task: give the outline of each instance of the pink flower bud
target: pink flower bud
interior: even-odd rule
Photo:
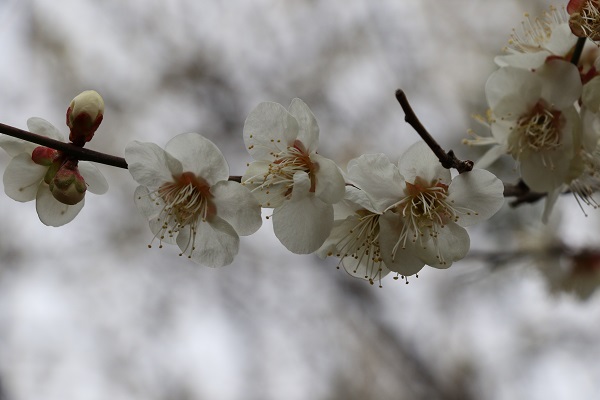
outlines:
[[[32,159],[36,164],[44,166],[49,166],[61,155],[60,151],[42,146],[39,146],[33,150],[32,155]]]
[[[87,187],[84,179],[81,175],[78,170],[76,161],[66,161],[55,174],[52,180],[49,184],[49,188],[54,198],[60,202],[69,205],[73,205],[78,203],[84,199],[85,194]]]
[[[84,144],[92,139],[95,132],[99,126],[103,118],[104,108],[104,103],[102,97],[95,91],[89,90],[81,93],[73,99],[67,111],[66,118],[66,123],[71,130],[69,140],[74,144],[82,147]]]

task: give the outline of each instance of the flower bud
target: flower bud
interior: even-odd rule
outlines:
[[[104,108],[104,102],[102,98],[96,91],[89,90],[81,93],[72,100],[66,114],[66,123],[70,129],[69,140],[74,144],[82,147],[84,144],[92,139],[95,132],[99,126],[103,118]]]
[[[61,155],[60,151],[42,146],[38,146],[33,150],[32,155],[32,159],[36,164],[44,166],[49,166]]]
[[[49,188],[54,198],[60,202],[69,205],[73,205],[78,203],[84,199],[85,194],[87,187],[84,179],[81,175],[78,170],[76,161],[66,161],[56,173],[49,184]]]

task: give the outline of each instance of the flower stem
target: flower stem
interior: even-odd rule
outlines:
[[[447,169],[454,168],[460,173],[471,171],[473,168],[473,162],[469,160],[460,160],[457,158],[452,150],[446,152],[431,135],[421,123],[411,107],[405,94],[401,89],[398,89],[395,94],[397,99],[401,106],[405,114],[405,121],[412,126],[415,130],[430,148],[438,158],[442,166]]]

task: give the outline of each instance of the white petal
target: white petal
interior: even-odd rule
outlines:
[[[26,202],[35,199],[38,189],[39,183],[43,180],[48,168],[34,163],[31,158],[31,155],[27,153],[21,153],[12,159],[6,169],[3,178],[4,188],[5,192],[11,199],[22,202]]]
[[[391,271],[381,262],[374,264],[362,262],[351,257],[345,257],[341,262],[341,264],[349,275],[360,279],[378,281],[388,275]]]
[[[255,160],[274,160],[273,153],[277,153],[292,145],[297,137],[299,129],[297,120],[281,105],[277,103],[267,102],[263,102],[250,112],[245,122],[243,133],[244,142],[249,153]]]
[[[261,206],[267,208],[274,208],[282,205],[286,199],[285,195],[289,189],[287,184],[282,184],[266,187],[261,187],[261,186],[269,172],[270,161],[256,161],[251,163],[242,178],[242,182],[252,193]]]
[[[191,229],[187,227],[181,230],[178,235],[176,241],[182,252],[195,262],[208,267],[221,267],[232,263],[235,255],[238,253],[239,245],[239,238],[234,229],[225,221],[217,217],[208,222],[204,222],[200,221],[196,227],[196,234],[192,234]]]
[[[402,220],[395,214],[391,212],[386,212],[380,219],[380,234],[379,238],[381,249],[381,255],[387,268],[392,271],[405,276],[410,276],[419,272],[426,263],[415,255],[411,245],[404,250],[398,243],[402,229]]]
[[[159,241],[160,245],[165,244],[176,244],[177,237],[179,232],[171,229],[165,230],[164,224],[162,219],[159,218],[149,219],[149,227],[151,231],[155,236],[155,238]]]
[[[447,184],[451,181],[451,174],[449,170],[443,167],[437,157],[425,142],[419,141],[409,147],[399,160],[399,169],[406,182],[415,183],[417,176],[428,183],[439,182]]]
[[[79,161],[78,168],[80,173],[86,182],[87,188],[91,193],[97,194],[101,195],[107,192],[109,187],[108,183],[106,179],[97,167],[90,163],[85,161]]]
[[[507,118],[516,119],[520,117],[522,113],[530,109],[541,97],[542,84],[541,79],[532,72],[528,70],[511,67],[510,66],[501,68],[492,73],[488,79],[485,86],[485,92],[489,107],[500,118]]]
[[[491,165],[503,155],[507,153],[506,147],[501,145],[494,145],[475,163],[474,168],[483,169],[488,167]]]
[[[229,178],[229,167],[222,153],[214,143],[197,133],[184,133],[176,136],[167,143],[165,147],[165,151],[180,161],[184,172],[192,172],[198,177],[202,177],[211,186],[218,182]]]
[[[56,227],[61,226],[71,221],[76,217],[83,207],[85,202],[85,199],[74,205],[67,205],[60,202],[53,197],[47,185],[43,181],[39,186],[36,199],[36,209],[40,221],[46,225]]]
[[[157,145],[153,143],[144,143],[137,141],[128,143],[125,149],[125,158],[128,164],[128,169],[132,176],[138,183],[151,188],[158,188],[164,183],[173,181],[173,175],[181,174],[182,170],[181,163]]]
[[[349,162],[347,167],[348,171],[347,176],[357,187],[361,189],[368,195],[372,202],[375,209],[382,212],[389,206],[397,202],[405,196],[405,179],[400,173],[397,166],[391,163],[384,154],[365,154]]]
[[[447,201],[453,204],[459,211],[464,211],[459,216],[456,223],[461,226],[469,226],[478,222],[488,219],[498,211],[504,203],[504,185],[496,176],[486,170],[478,169],[460,174],[453,179],[448,189],[448,194]]]
[[[452,263],[465,257],[470,247],[470,239],[466,230],[454,223],[450,223],[440,228],[436,237],[426,234],[414,244],[414,253],[429,266],[437,268],[448,268]]]
[[[37,117],[32,117],[27,120],[27,125],[30,132],[43,136],[56,140],[65,142],[65,137],[57,128],[47,121],[41,118]]]
[[[289,112],[296,120],[298,124],[298,131],[297,140],[301,141],[309,154],[314,152],[318,149],[319,133],[319,128],[316,119],[310,109],[302,100],[297,98],[293,99],[289,108]]]
[[[345,196],[342,202],[347,203],[350,208],[354,211],[364,209],[374,213],[378,213],[371,201],[366,192],[356,187],[352,186],[346,186]]]
[[[546,51],[540,51],[535,53],[516,53],[498,56],[494,57],[494,62],[500,67],[510,66],[528,70],[532,69],[537,68],[542,65],[550,53]]]
[[[296,195],[295,188],[291,200],[287,201],[280,207],[275,209],[272,216],[274,232],[277,237],[286,248],[292,252],[298,254],[308,254],[313,252],[319,248],[324,242],[330,233],[333,225],[333,206],[323,202],[313,195]]]
[[[405,249],[399,248],[396,253],[394,259],[390,259],[391,256],[386,253],[386,257],[383,257],[386,267],[391,271],[404,276],[410,276],[418,273],[425,266],[425,262],[418,258],[410,248]],[[386,263],[386,258],[389,260]]]
[[[544,84],[542,88],[542,97],[554,108],[561,110],[573,106],[573,103],[578,100],[582,92],[582,86],[580,74],[578,68],[570,62],[562,59],[554,59],[548,61],[535,72],[544,80]]]
[[[143,216],[150,220],[155,219],[159,216],[165,205],[162,199],[160,198],[155,199],[151,198],[150,193],[147,187],[143,186],[138,186],[134,193],[134,203]]]
[[[217,215],[222,218],[232,226],[239,236],[244,236],[249,235],[257,231],[262,224],[261,210],[260,206],[250,191],[245,187],[236,182],[228,181],[222,181],[211,187],[210,192],[214,196],[213,200],[217,210]]]
[[[33,151],[38,145],[30,142],[15,138],[5,135],[0,135],[0,147],[7,152],[12,158],[19,154],[24,153],[31,155]]]
[[[315,177],[316,182],[315,195],[320,199],[326,203],[333,204],[341,200],[345,192],[345,181],[337,165],[331,160],[314,153],[311,156],[311,161],[316,164],[317,170]]]
[[[539,192],[549,192],[561,186],[565,181],[569,172],[569,168],[571,160],[567,155],[571,152],[561,149],[553,151],[531,152],[528,156],[521,158],[519,168],[523,181],[529,186],[532,191]]]
[[[554,27],[551,32],[551,36],[545,46],[550,52],[556,55],[562,56],[566,56],[569,51],[573,48],[577,41],[577,37],[573,34],[568,23],[564,22],[559,25]]]

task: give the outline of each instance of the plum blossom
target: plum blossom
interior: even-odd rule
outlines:
[[[544,13],[541,18],[531,19],[527,13],[526,19],[522,24],[522,32],[513,31],[508,44],[504,49],[507,54],[495,57],[494,61],[499,67],[511,66],[529,69],[537,68],[543,64],[549,56],[566,58],[576,44],[577,37],[572,33],[568,22],[569,18],[564,8],[551,7],[549,12]]]
[[[229,180],[229,167],[222,153],[211,141],[196,133],[187,133],[176,136],[167,143],[164,150],[155,144],[135,141],[126,145],[125,156],[131,176],[140,184],[135,192],[135,203],[139,210],[149,221],[150,228],[161,248],[163,243],[177,244],[181,251],[180,256],[184,254],[193,261],[209,267],[219,267],[232,263],[239,247],[239,236],[251,235],[261,226],[262,220],[259,205],[249,190],[238,183]]]
[[[394,165],[383,155],[364,155],[348,163],[348,176],[352,184],[363,191],[370,203],[360,200],[356,200],[369,212],[377,215],[378,230],[377,241],[381,264],[390,270],[405,276],[416,274],[426,264],[438,268],[448,268],[452,263],[464,257],[470,246],[470,239],[464,228],[489,218],[498,211],[504,202],[502,182],[486,170],[475,170],[460,174],[453,179],[449,171],[441,166],[437,158],[424,142],[419,142],[409,148],[400,159],[398,166]],[[356,235],[357,231],[349,229],[347,233]],[[370,242],[375,244],[374,233]]]
[[[487,100],[491,110],[491,129],[499,150],[495,154],[508,153],[518,162],[522,179],[532,190],[540,192],[551,192],[569,181],[571,164],[578,153],[581,137],[579,123],[579,116],[574,106],[583,91],[578,69],[568,61],[553,58],[534,71],[507,66],[495,71],[488,79],[485,89]],[[493,158],[486,158],[489,163]]]
[[[36,199],[36,209],[41,222],[47,225],[57,227],[67,223],[74,219],[84,206],[85,201],[84,196],[86,190],[96,194],[104,194],[108,189],[108,183],[98,169],[89,162],[73,160],[64,157],[60,152],[22,140],[2,135],[0,139],[0,145],[12,158],[5,171],[3,178],[5,193],[11,198],[17,201],[26,202]],[[52,124],[41,118],[33,117],[26,122],[30,132],[64,142],[65,138]]]
[[[339,169],[334,162],[317,154],[319,131],[316,119],[306,104],[299,99],[293,99],[288,111],[280,104],[269,102],[260,103],[249,115],[245,123],[243,135],[248,151],[255,161],[250,163],[242,179],[242,183],[252,191],[263,208],[274,208],[272,218],[275,235],[287,249],[295,253],[308,254],[318,249],[328,236],[332,228],[334,215],[333,204],[338,202],[344,195],[345,182]]]

